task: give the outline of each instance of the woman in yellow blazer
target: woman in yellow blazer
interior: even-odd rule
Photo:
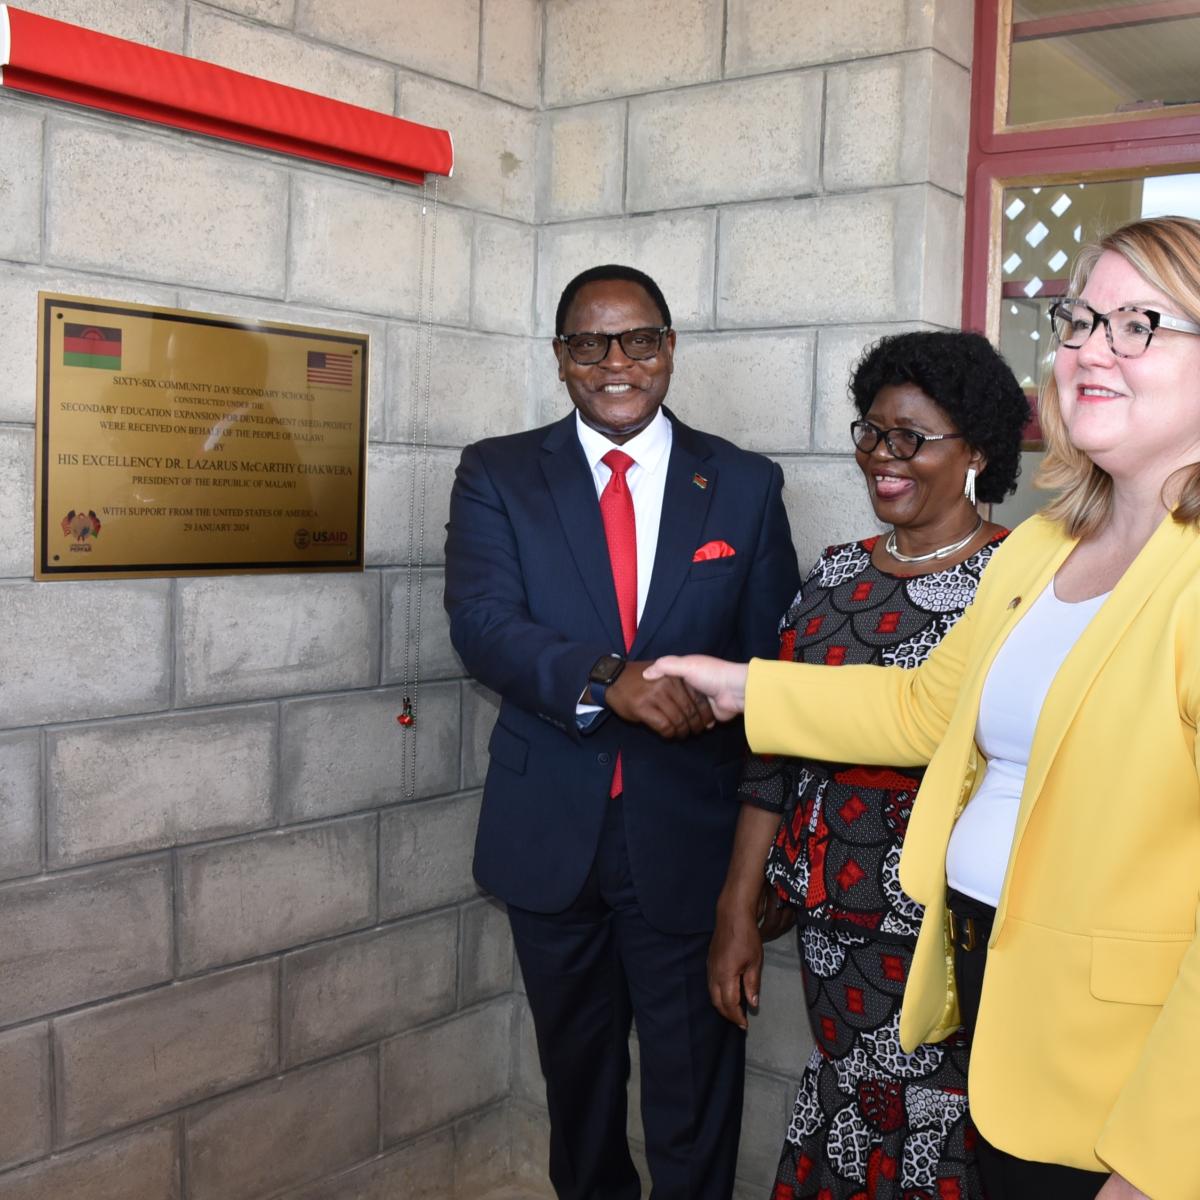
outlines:
[[[926,910],[902,1008],[901,1039],[906,1050],[975,1022],[969,1088],[990,1200],[1200,1199],[1200,221],[1172,217],[1134,222],[1081,252],[1067,297],[1052,309],[1058,348],[1040,412],[1048,446],[1044,483],[1064,490],[1044,512],[1016,529],[985,570],[973,607],[917,670],[847,666],[839,670],[756,660],[748,667],[699,657],[659,661],[656,671],[683,676],[727,719],[743,710],[754,751],[897,764],[927,764],[900,864],[901,885]],[[991,799],[1001,755],[990,757],[992,712],[1030,715],[1021,772],[1006,823]],[[947,920],[947,850],[953,879],[996,855],[995,909],[977,903],[971,922]],[[972,917],[972,896],[952,892],[952,905]],[[962,833],[975,858],[954,857]],[[1040,659],[1059,657],[1039,686]]]

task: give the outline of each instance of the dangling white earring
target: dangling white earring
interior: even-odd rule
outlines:
[[[973,507],[976,503],[975,483],[976,477],[976,470],[972,467],[967,469],[964,490],[964,495]]]

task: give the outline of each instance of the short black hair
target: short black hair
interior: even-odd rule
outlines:
[[[555,323],[555,336],[562,336],[566,314],[579,291],[586,285],[594,282],[621,281],[633,283],[641,287],[659,310],[663,326],[670,326],[672,322],[669,308],[660,288],[650,276],[635,268],[618,264],[607,264],[587,269],[576,276],[564,288],[557,307]]]
[[[1021,434],[1030,417],[1030,407],[1025,394],[1008,364],[983,335],[974,332],[920,331],[888,336],[869,347],[857,364],[850,380],[850,392],[858,413],[865,416],[882,387],[913,383],[944,411],[968,443],[985,454],[987,462],[976,482],[976,497],[983,502],[999,502],[1014,490],[1020,471]]]

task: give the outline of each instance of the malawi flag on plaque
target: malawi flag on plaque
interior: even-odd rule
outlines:
[[[120,329],[88,325],[66,323],[64,331],[64,347],[63,364],[68,366],[91,367],[112,370],[121,368],[122,333]]]

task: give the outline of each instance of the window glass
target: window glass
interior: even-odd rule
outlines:
[[[1111,118],[1115,114],[1157,116],[1200,101],[1200,4],[1151,0],[1013,0],[1007,119],[1009,125]]]
[[[1172,214],[1200,218],[1200,174],[1180,173],[1155,177],[1006,188],[1002,195],[1001,286],[999,317],[999,348],[1033,403],[1050,362],[1054,348],[1047,311],[1055,298],[1064,295],[1077,248],[1116,226],[1139,217]],[[1016,495],[995,508],[995,519],[1010,526],[1039,509],[1047,497],[1031,486],[1039,458],[1035,427],[1029,432],[1034,436],[1022,458],[1022,472]]]

